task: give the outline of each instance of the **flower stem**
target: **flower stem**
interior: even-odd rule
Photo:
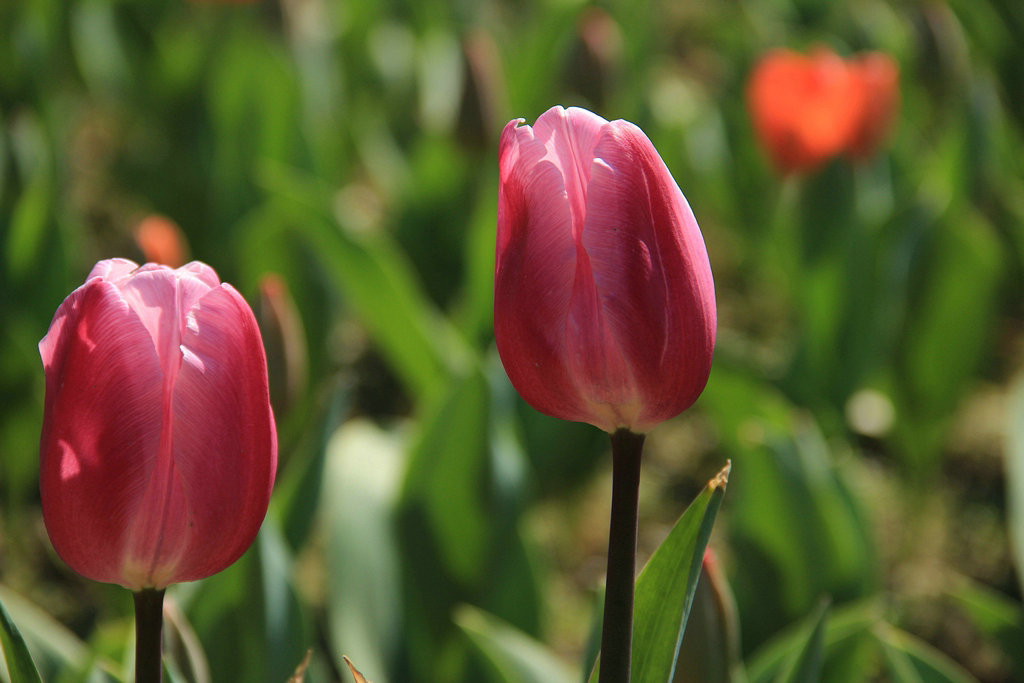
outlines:
[[[136,619],[136,634],[135,683],[160,683],[162,679],[162,654],[161,635],[163,616],[163,605],[164,589],[144,589],[133,593]]]
[[[641,458],[644,435],[621,429],[611,435],[613,463],[613,477],[605,600],[602,635],[599,683],[629,683],[630,677],[636,554],[638,525],[638,498]]]

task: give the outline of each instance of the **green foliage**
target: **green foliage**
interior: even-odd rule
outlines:
[[[674,680],[681,644],[701,573],[702,561],[716,516],[728,481],[729,469],[728,464],[707,486],[682,515],[637,577],[635,591],[635,612],[631,675],[638,683],[668,682]],[[600,670],[599,657],[588,680],[596,683]]]
[[[0,644],[4,658],[7,664],[7,670],[10,680],[20,683],[33,683],[41,680],[23,638],[4,606],[0,602]]]
[[[287,681],[311,647],[306,681],[348,680],[345,654],[373,681],[564,681],[591,673],[584,651],[601,581],[609,490],[606,434],[537,414],[515,395],[496,356],[492,324],[498,135],[508,119],[534,119],[552,104],[579,105],[641,125],[661,152],[701,223],[716,279],[720,329],[713,376],[697,406],[648,435],[641,492],[641,548],[651,559],[637,586],[637,680],[669,680],[677,651],[715,652],[698,666],[676,667],[674,681],[996,681],[1022,677],[1024,542],[1024,381],[1021,377],[1024,257],[1024,47],[1024,10],[1015,0],[928,2],[779,0],[757,3],[542,0],[216,3],[187,0],[0,1],[0,596],[6,662],[57,682],[125,680],[130,670],[131,611],[117,590],[75,578],[47,545],[38,496],[38,447],[44,391],[37,346],[57,306],[101,257],[145,258],[132,233],[141,218],[158,213],[180,224],[191,256],[207,262],[255,304],[263,275],[278,274],[296,303],[304,367],[297,394],[277,411],[282,456],[271,512],[253,550],[225,573],[171,589],[167,680]],[[882,49],[900,62],[902,102],[896,127],[871,159],[839,158],[812,172],[779,177],[759,148],[746,106],[746,78],[760,54],[779,45],[807,51],[820,43],[847,54]],[[723,570],[716,579],[696,572],[714,519],[713,547]],[[727,460],[733,462],[728,498],[700,488]]]

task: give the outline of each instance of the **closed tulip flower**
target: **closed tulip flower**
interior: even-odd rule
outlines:
[[[651,142],[637,126],[622,120],[610,122],[584,109],[554,107],[542,115],[532,127],[514,119],[505,127],[500,144],[500,184],[495,295],[495,332],[498,349],[510,380],[526,401],[539,411],[558,418],[590,423],[610,433],[623,429],[640,434],[689,407],[701,393],[709,376],[716,331],[716,312],[713,279],[703,238],[689,205]]]
[[[265,517],[276,472],[277,444],[274,418],[269,403],[265,355],[254,315],[241,295],[206,265],[195,261],[178,269],[117,259],[98,262],[84,283],[63,301],[39,346],[46,374],[45,412],[41,440],[41,493],[45,524],[56,551],[69,566],[90,579],[119,584],[135,591],[159,591],[171,583],[201,579],[230,566],[251,545]]]

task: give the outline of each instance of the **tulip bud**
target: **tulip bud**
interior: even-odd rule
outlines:
[[[64,299],[39,347],[46,375],[45,409],[41,441],[41,497],[45,524],[56,551],[69,566],[90,579],[118,584],[135,591],[208,577],[232,564],[252,543],[265,517],[276,472],[277,442],[274,418],[270,407],[264,351],[254,315],[242,296],[205,264],[192,262],[176,270],[154,264],[140,266],[123,258],[98,262],[84,284]]]
[[[496,256],[495,339],[508,376],[523,398],[538,411],[558,418],[589,423],[611,433],[622,427],[641,434],[688,408],[702,392],[709,376],[716,331],[714,284],[704,241],[690,207],[652,143],[637,126],[622,120],[610,122],[584,109],[554,107],[543,114],[532,128],[515,119],[505,127],[500,144],[500,189]]]

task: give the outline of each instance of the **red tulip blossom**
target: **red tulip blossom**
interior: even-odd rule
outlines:
[[[515,119],[504,128],[500,144],[500,178],[495,295],[495,332],[498,349],[509,377],[523,398],[539,411],[561,419],[586,422],[612,433],[622,427],[641,434],[688,408],[702,392],[709,376],[716,331],[714,283],[704,241],[689,205],[650,140],[636,125],[620,120],[610,122],[584,109],[555,107],[543,114],[532,128]]]
[[[276,472],[278,440],[269,401],[265,354],[255,318],[243,297],[206,265],[195,261],[178,269],[115,259],[98,262],[84,283],[63,301],[39,346],[46,374],[45,412],[41,440],[41,493],[45,525],[56,550],[68,565],[90,579],[119,584],[134,591],[204,578],[231,565],[252,543],[265,517]]]
[[[808,56],[789,50],[776,50],[763,57],[755,67],[749,83],[748,98],[755,129],[759,140],[781,172],[809,171],[844,152],[860,160],[872,155],[890,127],[898,105],[898,68],[890,58],[880,53],[871,53],[848,61],[823,47]]]

